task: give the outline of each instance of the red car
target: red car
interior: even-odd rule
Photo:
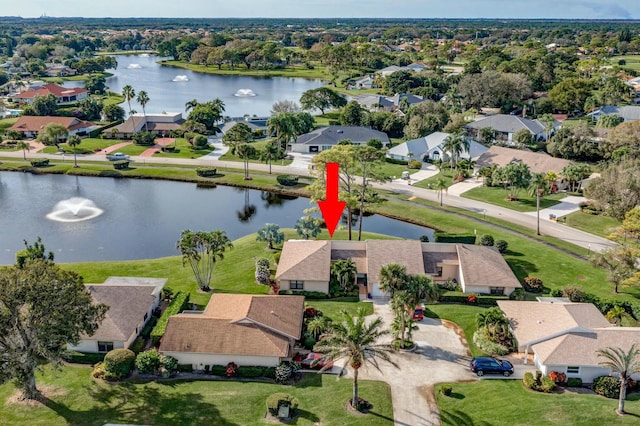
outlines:
[[[422,306],[416,306],[413,311],[412,319],[419,321],[423,320],[424,316],[424,312]]]
[[[302,367],[306,369],[322,369],[326,367],[326,369],[331,369],[333,366],[333,361],[325,355],[323,354],[311,352],[300,362]]]

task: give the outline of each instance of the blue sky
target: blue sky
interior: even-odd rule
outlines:
[[[107,1],[57,0],[1,0],[0,14],[7,16],[37,17],[43,14],[50,16],[115,17],[299,17],[307,18],[327,17],[450,18],[534,18],[640,19],[640,0],[181,0],[111,0]]]

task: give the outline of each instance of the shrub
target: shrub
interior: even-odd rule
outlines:
[[[294,186],[298,184],[298,176],[290,175],[278,175],[276,179],[279,184],[285,186]]]
[[[528,276],[524,278],[523,285],[524,289],[529,292],[539,293],[543,291],[543,281],[540,279],[536,277],[532,276]]]
[[[130,168],[129,167],[130,161],[126,160],[121,160],[113,162],[114,169],[121,170]]]
[[[506,252],[508,249],[508,242],[504,240],[499,240],[495,241],[495,246],[501,254],[502,253],[506,253]]]
[[[554,381],[550,378],[545,376],[544,378],[543,376],[540,384],[540,388],[542,392],[548,393],[554,390],[556,385]]]
[[[485,234],[480,237],[479,244],[485,246],[494,246],[494,240],[493,236],[488,234]]]
[[[568,378],[566,381],[566,385],[569,387],[582,387],[583,385],[582,379],[580,378]]]
[[[145,341],[143,338],[139,337],[135,339],[130,348],[136,355],[140,353],[144,350]]]
[[[304,318],[315,318],[316,316],[320,316],[323,314],[315,308],[310,306],[309,306],[305,308],[303,315]]]
[[[558,289],[552,289],[550,295],[553,297],[563,297],[563,293],[562,290]]]
[[[440,388],[440,391],[443,395],[447,396],[451,396],[452,392],[452,386],[447,384],[442,384]]]
[[[479,348],[485,352],[492,354],[499,355],[505,355],[509,353],[510,349],[503,345],[492,341],[487,338],[485,332],[484,327],[480,327],[474,334],[473,337],[473,341]]]
[[[45,167],[49,165],[49,159],[43,158],[45,159],[34,159],[30,161],[31,165],[34,167]]]
[[[422,165],[422,164],[420,161],[416,160],[412,160],[408,162],[408,168],[411,169],[421,169]]]
[[[271,277],[271,272],[268,268],[258,267],[255,272],[254,276],[257,283],[262,285],[266,285],[270,283]]]
[[[136,133],[132,136],[133,143],[137,145],[149,146],[154,145],[155,141],[156,135],[150,132],[145,131],[141,131]]]
[[[403,160],[395,159],[386,157],[384,161],[391,164],[406,165],[409,163],[407,161]]]
[[[524,290],[521,288],[517,288],[509,295],[509,299],[512,300],[516,300],[521,301],[525,300],[525,295],[526,297]]]
[[[217,173],[217,169],[216,168],[206,167],[198,167],[197,169],[196,167],[196,172],[197,176],[204,177],[215,177]]]
[[[555,382],[556,383],[565,383],[567,379],[567,378],[565,373],[553,371],[549,373],[549,378]]]
[[[193,367],[192,364],[178,364],[177,367],[177,371],[181,372],[190,373],[193,371]]]
[[[105,356],[104,361],[104,371],[110,376],[117,380],[127,377],[130,373],[133,367],[136,357],[133,351],[127,349],[120,348],[109,351]]]
[[[527,372],[524,374],[523,381],[523,385],[528,389],[533,389],[533,388],[535,384],[535,380],[533,375],[531,372]]]
[[[235,362],[230,362],[226,365],[225,370],[225,376],[228,377],[237,377],[238,375],[238,366]]]
[[[579,287],[577,286],[570,286],[566,287],[562,290],[563,296],[568,298],[573,302],[584,302],[585,300],[585,294],[583,290]]]
[[[620,381],[616,377],[610,376],[601,376],[597,377],[593,380],[592,387],[593,391],[600,395],[604,396],[608,398],[618,398],[620,389]]]
[[[282,362],[275,368],[275,381],[280,384],[285,384],[289,381],[293,374],[292,368],[288,362]]]
[[[419,240],[424,243],[428,243],[429,242],[429,238],[428,235],[423,235],[419,237]]]
[[[266,401],[266,405],[269,412],[272,416],[277,416],[280,407],[284,406],[289,407],[290,413],[297,409],[299,403],[297,398],[292,395],[283,393],[276,393],[269,396]]]
[[[286,295],[301,295],[305,296],[306,299],[326,299],[330,296],[329,295],[325,293],[312,291],[308,291],[286,290],[282,290],[277,294]]]
[[[534,390],[539,392],[543,392],[547,393],[552,391],[555,387],[554,381],[550,378],[545,376],[543,377],[541,371],[537,371],[535,376],[530,372],[525,372],[523,379],[523,385],[528,389]]]
[[[279,261],[281,256],[281,252],[279,251],[280,252],[276,252],[273,257],[274,257],[274,262],[277,264]]]
[[[269,259],[265,258],[258,258],[256,261],[256,268],[266,268],[266,269],[270,268],[271,263]]]
[[[203,149],[207,147],[208,145],[208,141],[206,136],[199,134],[198,134],[193,137],[193,147],[196,149]]]
[[[160,354],[154,349],[147,351],[143,352],[138,355],[135,362],[136,367],[139,373],[144,374],[156,374],[160,366]]]
[[[105,356],[105,353],[86,353],[74,351],[65,351],[63,354],[63,359],[71,363],[78,363],[83,364],[94,365],[103,361]]]
[[[467,302],[471,304],[475,304],[477,303],[477,299],[476,295],[472,293],[467,296]]]
[[[456,234],[443,234],[435,233],[435,242],[448,243],[471,244],[476,244],[476,235]]]
[[[316,339],[312,336],[306,336],[304,340],[303,344],[305,348],[311,350],[314,346],[316,343]]]
[[[247,366],[239,366],[238,369],[238,375],[241,377],[253,378],[258,377],[275,378],[275,367]]]
[[[158,345],[163,335],[164,335],[169,317],[180,313],[186,306],[189,300],[189,293],[180,292],[176,292],[174,297],[163,313],[158,322],[151,332],[152,341],[154,345]]]

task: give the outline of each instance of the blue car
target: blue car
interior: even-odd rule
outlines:
[[[471,362],[471,371],[475,373],[479,376],[483,376],[485,374],[501,374],[508,377],[514,373],[513,365],[508,361],[490,357],[474,357]]]

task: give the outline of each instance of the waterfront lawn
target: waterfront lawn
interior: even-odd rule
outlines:
[[[149,146],[144,146],[138,145],[131,143],[131,144],[120,148],[119,147],[117,151],[130,156],[135,156],[139,155],[143,152],[150,148]],[[128,141],[122,140],[117,140],[116,143],[126,142]]]
[[[433,189],[435,184],[438,179],[443,178],[447,184],[447,188],[453,185],[454,171],[456,171],[449,168],[445,168],[440,170],[438,174],[426,179],[417,182],[412,185],[417,187],[429,189]]]
[[[181,138],[177,138],[175,142],[167,146],[171,147],[175,146],[176,148],[174,152],[163,152],[158,148],[156,152],[152,157],[169,158],[180,158],[193,159],[201,157],[206,155],[213,151],[213,148],[208,146],[204,149],[199,150],[193,149],[192,145],[188,143],[187,139]]]
[[[352,392],[352,380],[336,380],[335,376],[315,373],[306,373],[300,382],[292,386],[284,386],[270,383],[229,380],[174,380],[157,382],[134,379],[121,383],[108,383],[90,378],[91,367],[65,366],[55,372],[47,365],[42,373],[37,374],[36,383],[46,396],[43,402],[30,405],[22,405],[9,400],[15,393],[15,388],[9,384],[0,385],[0,423],[4,425],[103,425],[108,423],[162,425],[264,425],[271,424],[265,417],[267,396],[277,392],[291,393],[299,400],[300,415],[295,421],[295,425],[340,424],[375,426],[393,426],[393,415],[390,390],[386,383],[374,381],[359,381],[361,395],[374,405],[369,415],[353,414],[346,410],[345,405]]]
[[[478,356],[487,355],[483,351],[478,348],[473,341],[473,335],[476,330],[476,317],[478,313],[485,311],[488,308],[474,305],[452,304],[431,304],[426,306],[425,316],[432,318],[437,318],[447,320],[456,323],[463,331],[471,356]]]
[[[340,121],[340,111],[328,111],[324,113],[326,114],[322,114],[314,116],[316,128],[330,125],[330,121]]]
[[[197,72],[208,74],[227,75],[237,75],[262,77],[266,76],[271,77],[289,77],[313,79],[329,79],[331,75],[324,66],[316,65],[311,69],[303,65],[294,65],[276,69],[248,69],[243,65],[238,65],[232,69],[226,64],[219,69],[217,65],[199,65],[173,60],[165,60],[158,62],[162,65],[191,70]]]
[[[606,238],[616,230],[622,223],[611,217],[602,215],[592,215],[584,213],[581,211],[577,211],[566,216],[566,225]]]
[[[523,387],[521,380],[508,380],[498,379],[460,383],[451,383],[453,394],[448,397],[437,391],[441,385],[436,385],[436,397],[439,407],[442,426],[477,425],[507,426],[518,425],[573,425],[577,426],[600,425],[615,425],[637,424],[640,413],[640,393],[628,394],[625,409],[629,414],[624,416],[619,416],[614,412],[618,401],[589,393],[581,394],[567,392],[546,394],[528,390]]]
[[[501,187],[486,187],[482,187],[474,188],[462,194],[462,197],[485,202],[497,205],[521,212],[525,212],[536,211],[536,197],[531,196],[526,190],[521,190],[518,196],[518,200],[512,201],[506,201],[506,191]],[[540,199],[540,209],[549,208],[559,203],[559,200],[567,196],[567,193],[557,193],[555,194],[546,195]]]
[[[264,150],[269,143],[274,139],[270,138],[271,139],[263,139],[249,143],[256,149],[256,153],[259,157],[260,151]],[[222,161],[243,162],[244,160],[238,156],[231,153],[231,150],[229,150],[218,159]],[[292,163],[292,159],[286,158],[283,160],[273,160],[271,165],[279,165],[286,166]],[[263,162],[257,158],[248,160],[250,163],[254,163],[269,164]]]
[[[93,138],[84,138],[76,148],[76,154],[93,154],[97,150],[99,151],[121,142],[121,140]],[[50,154],[54,154],[58,152],[57,146],[47,146],[40,152]],[[58,145],[68,154],[73,154],[73,148],[65,143],[63,143]]]
[[[0,119],[0,133],[2,133],[3,134],[6,129],[10,127],[18,121],[19,117],[15,117],[11,118],[8,118]]]

